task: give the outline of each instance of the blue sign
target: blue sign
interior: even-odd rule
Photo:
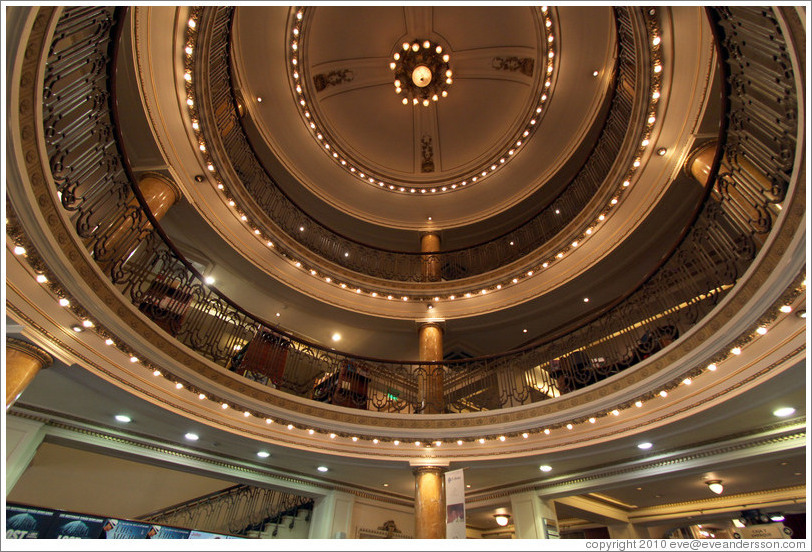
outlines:
[[[43,538],[48,530],[54,518],[54,511],[50,510],[30,507],[7,506],[6,539],[34,539]]]

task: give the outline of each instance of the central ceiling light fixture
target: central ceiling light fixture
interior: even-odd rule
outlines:
[[[450,57],[448,53],[443,53],[442,46],[428,40],[416,40],[411,43],[405,41],[402,45],[402,50],[393,55],[394,61],[390,63],[390,69],[394,71],[394,84],[396,93],[404,96],[401,103],[427,106],[448,95],[448,89],[452,83],[452,72],[449,66]]]

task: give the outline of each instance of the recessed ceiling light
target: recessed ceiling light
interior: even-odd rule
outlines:
[[[71,326],[71,329],[75,332],[79,333],[85,330],[84,329],[81,325],[75,324]]]
[[[642,450],[647,450],[653,447],[652,443],[648,442],[642,442],[638,444],[637,447]]]
[[[196,434],[191,432],[187,433],[183,436],[188,440],[193,441],[197,441],[199,438],[200,437]]]
[[[329,469],[325,466],[318,466],[317,469],[320,472],[327,472],[328,470]]]
[[[774,411],[773,414],[778,417],[786,417],[791,415],[795,413],[795,409],[791,407],[783,407]]]
[[[257,451],[257,456],[263,458],[268,458],[270,455],[270,453],[266,451],[259,451],[258,453]]]
[[[552,469],[552,467],[548,465],[542,465],[538,468],[542,471],[545,472],[550,472]]]
[[[115,415],[115,419],[119,422],[124,423],[129,423],[133,420],[128,416],[123,414]]]
[[[209,285],[213,285],[215,283],[215,279],[211,276],[206,276],[204,279],[205,283]]]
[[[332,341],[336,342],[340,341],[342,337],[341,334],[336,332],[337,333],[332,334],[331,338],[332,340]]]

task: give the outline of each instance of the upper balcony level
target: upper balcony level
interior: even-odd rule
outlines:
[[[774,370],[797,359],[805,323],[778,310],[780,306],[805,307],[803,74],[795,44],[798,23],[790,11],[741,8],[648,11],[635,8],[602,11],[618,53],[611,72],[591,94],[593,111],[582,129],[588,147],[562,151],[579,169],[538,179],[553,182],[554,194],[526,220],[488,241],[440,253],[385,250],[338,233],[301,207],[275,180],[264,153],[251,145],[251,129],[270,124],[235,93],[232,34],[241,27],[240,9],[176,10],[172,45],[184,44],[167,65],[156,64],[152,83],[137,70],[161,25],[147,9],[31,8],[17,20],[28,32],[12,66],[8,208],[9,247],[23,249],[9,268],[10,314],[51,335],[75,359],[82,347],[113,352],[81,359],[110,379],[162,403],[223,427],[346,454],[360,440],[368,454],[385,444],[385,455],[398,458],[397,441],[458,441],[454,455],[475,455],[480,438],[505,442],[498,454],[514,454],[530,436],[554,434],[553,443],[586,433],[593,439],[632,428],[660,410],[660,423],[701,402],[746,384],[765,367],[742,363],[741,355],[766,343],[757,329],[772,325],[766,357],[775,356]],[[569,298],[581,272],[598,282],[601,257],[634,255],[633,230],[651,228],[666,209],[679,212],[663,231],[670,237],[636,275],[625,277],[590,311],[562,313],[523,344],[480,357],[431,362],[342,352],[305,338],[252,308],[252,303],[217,290],[178,244],[196,241],[161,222],[180,197],[188,197],[228,243],[291,288],[333,304],[386,317],[442,326],[445,320],[491,312],[497,317],[510,304],[548,300],[552,289]],[[144,143],[130,112],[143,107],[153,122],[169,111],[165,100],[152,97],[162,71],[177,72],[174,120],[147,133],[167,152],[168,170],[143,170]],[[707,57],[706,88],[684,98],[673,73],[704,52],[702,42],[684,56],[670,26],[700,23],[716,51]],[[651,146],[668,134],[680,153],[663,165]],[[289,10],[275,24],[304,33],[307,11]],[[537,16],[543,29],[574,23],[564,8]],[[715,135],[701,135],[690,123],[715,114]],[[556,78],[554,96],[567,89],[565,69],[548,64]],[[722,102],[710,109],[712,82],[717,82]],[[365,185],[402,202],[410,196]],[[91,329],[81,335],[72,333],[70,319]],[[61,301],[68,308],[51,317],[44,312]],[[536,133],[554,114],[553,95],[546,115]],[[703,391],[686,391],[694,378]],[[509,166],[487,177],[495,182]],[[681,172],[685,162],[698,178]],[[331,169],[344,170],[325,155]],[[667,203],[683,195],[679,208]]]

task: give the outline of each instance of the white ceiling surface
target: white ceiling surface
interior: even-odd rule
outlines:
[[[285,36],[288,12],[285,8],[246,7],[238,9],[235,28],[237,73],[252,117],[257,121],[264,139],[291,173],[320,198],[360,219],[390,227],[419,230],[427,227],[427,216],[432,216],[432,226],[439,228],[458,226],[492,216],[524,199],[558,169],[581,141],[606,91],[608,80],[592,77],[592,71],[611,67],[613,18],[609,7],[564,8],[554,17],[562,38],[556,53],[558,63],[584,69],[556,72],[553,95],[531,140],[506,167],[467,189],[432,197],[385,192],[351,175],[334,162],[308,129],[293,100],[287,69],[287,42],[279,38]],[[469,166],[502,142],[521,111],[515,104],[528,103],[519,97],[524,86],[500,79],[466,79],[462,73],[452,85],[448,97],[427,109],[437,109],[442,148],[453,167]],[[390,167],[379,171],[407,174],[414,147],[411,111],[419,107],[402,106],[391,82],[329,97],[324,104],[341,139],[357,151],[364,150],[365,161],[373,167]],[[328,8],[318,7],[316,13],[325,10],[328,14],[316,17],[315,30],[328,36],[319,39],[320,51],[341,38],[328,35],[353,29],[355,36],[368,36],[369,11],[381,12],[393,33],[387,40],[374,25],[375,40],[347,44],[332,55],[319,54],[317,60],[351,57],[350,63],[376,56],[386,72],[393,48],[401,42],[403,21],[400,8]],[[460,40],[466,49],[493,48],[494,41],[467,32],[468,26],[481,27],[494,11],[507,14],[499,18],[507,27],[499,37],[528,43],[528,7],[481,8],[433,7],[433,30],[439,35]],[[408,155],[401,157],[404,147],[408,147]],[[452,56],[457,47],[450,43]]]
[[[153,439],[158,443],[204,453],[307,479],[337,482],[373,492],[394,493],[407,500],[413,495],[414,481],[407,461],[391,462],[333,456],[276,446],[221,431],[157,407],[94,376],[79,367],[57,364],[38,375],[14,407],[42,416],[97,427],[103,432],[131,436],[136,440]],[[464,467],[471,508],[491,512],[500,507],[511,507],[508,499],[477,503],[475,495],[512,484],[540,484],[625,462],[633,463],[644,459],[749,432],[780,421],[771,413],[780,406],[796,407],[795,420],[805,421],[806,391],[800,384],[807,376],[802,362],[751,390],[698,414],[642,435],[618,438],[600,445],[498,461],[452,462],[451,469]],[[575,495],[595,491],[631,506],[642,507],[705,499],[710,496],[702,476],[722,479],[729,495],[800,485],[807,479],[803,449],[795,449],[744,459],[681,471],[678,464],[669,473],[635,474],[608,485],[598,480],[593,489],[581,487]],[[193,496],[180,496],[187,491],[169,488],[151,503],[137,503],[140,514]],[[85,511],[80,501],[70,501],[55,488],[35,487],[43,493],[34,503],[49,503],[50,496],[60,499],[59,505]],[[85,476],[87,497],[109,489],[109,480]],[[188,478],[202,494],[218,486],[210,472],[205,479]],[[55,465],[62,464],[49,477],[61,478],[70,468],[68,460],[49,459]],[[121,460],[98,456],[99,473],[105,473]],[[18,494],[8,500],[33,501],[24,478]],[[134,420],[127,425],[116,422],[113,417],[123,412]],[[655,444],[650,451],[640,451],[635,445],[645,439]],[[192,444],[181,437],[190,431],[200,434],[200,440]],[[168,479],[150,467],[150,483]],[[260,449],[272,453],[267,460],[255,456]],[[326,465],[330,471],[324,476],[315,471],[317,466]],[[548,464],[554,468],[547,474],[538,470],[540,464]],[[33,469],[39,470],[43,462],[34,460]]]

